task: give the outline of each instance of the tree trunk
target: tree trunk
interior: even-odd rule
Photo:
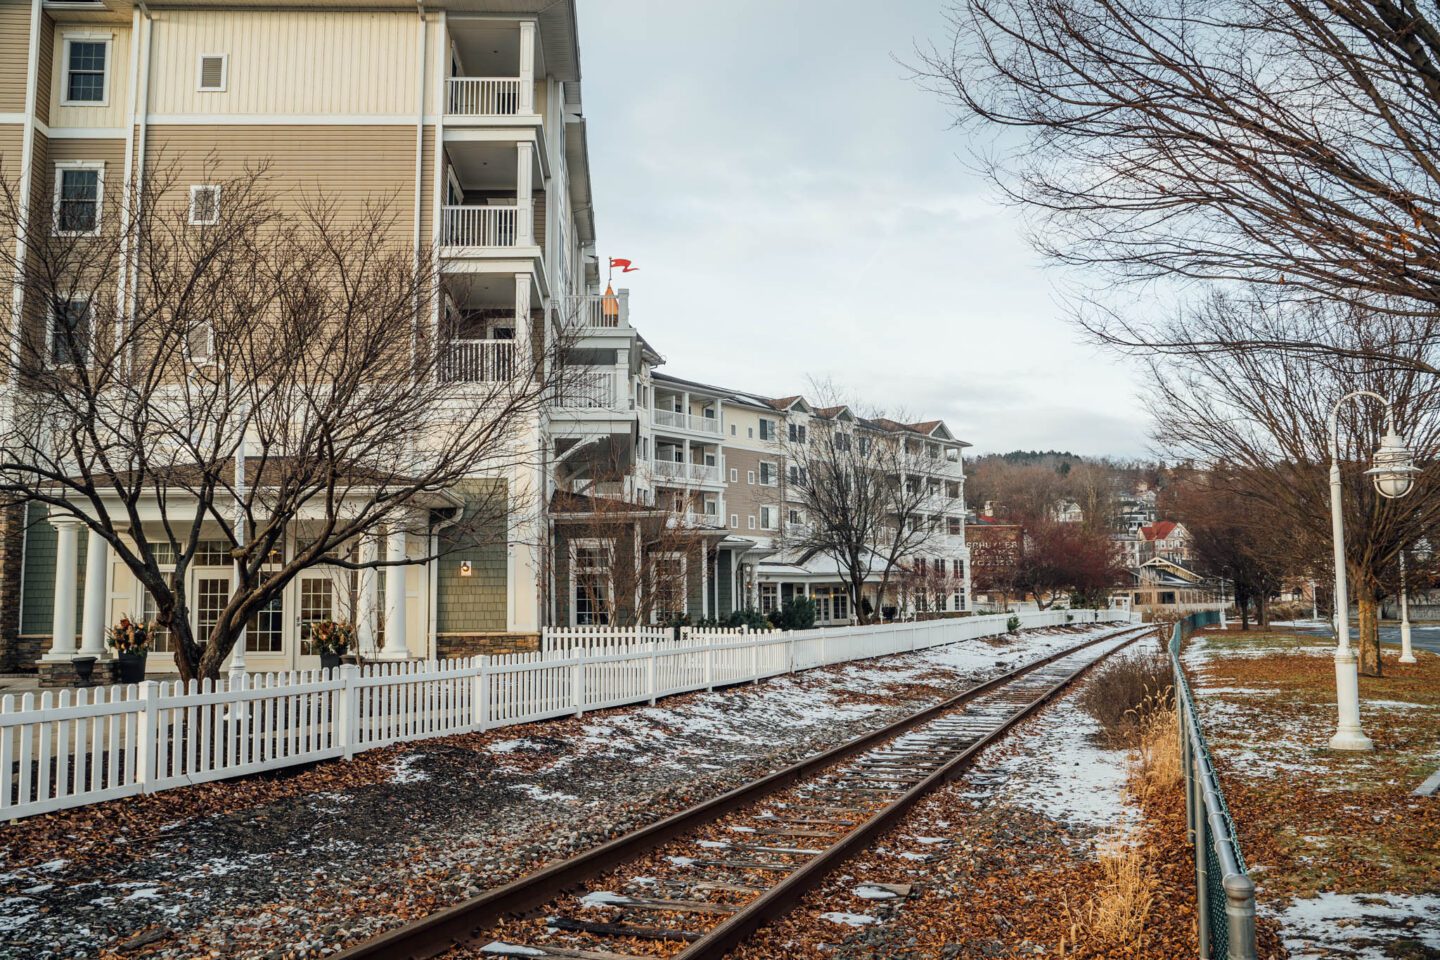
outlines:
[[[1359,672],[1363,675],[1377,677],[1382,676],[1382,664],[1378,631],[1378,603],[1369,590],[1361,590],[1357,598],[1359,613],[1359,633],[1358,650]]]
[[[1248,632],[1250,619],[1249,610],[1249,602],[1248,601],[1241,603],[1237,603],[1240,615],[1242,632]]]
[[[1269,630],[1269,597],[1261,593],[1257,600],[1258,614],[1258,626],[1261,632],[1265,632]]]

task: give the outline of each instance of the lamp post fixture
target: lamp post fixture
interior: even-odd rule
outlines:
[[[1373,467],[1365,473],[1371,477],[1378,494],[1388,499],[1397,499],[1411,493],[1418,468],[1414,466],[1408,449],[1395,431],[1392,405],[1386,397],[1370,391],[1354,391],[1342,397],[1333,407],[1329,422],[1331,508],[1334,556],[1335,590],[1334,602],[1337,642],[1335,656],[1338,717],[1337,731],[1330,741],[1330,748],[1340,750],[1372,750],[1373,744],[1360,727],[1357,656],[1349,641],[1347,585],[1343,519],[1341,505],[1342,488],[1339,461],[1338,426],[1339,410],[1345,402],[1363,397],[1378,400],[1385,408],[1386,432],[1373,458]]]
[[[1404,664],[1412,664],[1417,662],[1413,654],[1411,638],[1411,625],[1408,610],[1408,586],[1406,572],[1405,552],[1402,547],[1399,564],[1401,581],[1400,602],[1401,622],[1400,626],[1401,640],[1401,654],[1398,662]]]

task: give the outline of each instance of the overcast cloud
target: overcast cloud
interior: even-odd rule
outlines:
[[[662,369],[672,374],[777,396],[805,392],[808,377],[831,378],[862,399],[924,418],[940,417],[981,452],[1040,447],[1134,456],[1145,450],[1145,418],[1135,403],[1135,380],[1121,363],[1081,343],[1066,319],[1053,272],[1044,269],[1022,239],[1018,215],[996,203],[989,186],[965,168],[963,135],[951,129],[945,106],[910,81],[891,55],[909,59],[915,42],[943,36],[943,15],[932,2],[861,3],[850,0],[734,0],[722,5],[657,0],[580,0],[581,42],[600,257],[630,257],[641,270],[628,276],[632,320],[668,361]]]

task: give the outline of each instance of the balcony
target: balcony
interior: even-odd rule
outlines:
[[[505,381],[513,377],[516,370],[516,340],[452,340],[443,345],[439,366],[439,375],[443,383],[472,383]]]
[[[719,418],[684,413],[678,411],[657,409],[651,411],[651,419],[654,426],[663,429],[682,430],[714,436],[720,436],[722,431]]]
[[[514,205],[446,206],[442,208],[441,245],[451,247],[506,249],[533,244],[531,207],[528,202]]]
[[[627,373],[617,369],[591,368],[568,369],[557,393],[556,406],[568,409],[630,410],[630,402]]]
[[[697,463],[691,463],[663,460],[652,460],[652,473],[657,479],[666,480],[718,484],[722,483],[722,472],[720,466]]]
[[[628,288],[612,294],[592,294],[574,295],[561,298],[562,324],[578,332],[619,330],[628,329]]]
[[[520,77],[452,77],[447,80],[446,111],[447,117],[495,118],[533,113],[533,106],[523,101],[524,85]]]

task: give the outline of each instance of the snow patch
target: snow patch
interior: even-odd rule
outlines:
[[[426,781],[431,779],[429,774],[417,768],[417,764],[425,758],[426,754],[418,752],[405,755],[391,765],[391,775],[390,782],[394,784],[408,784]]]
[[[1412,921],[1404,930],[1403,937],[1416,939],[1429,948],[1440,949],[1440,926],[1432,922],[1440,913],[1440,895],[1387,895],[1322,893],[1316,898],[1293,901],[1282,910],[1273,911],[1281,925],[1281,934],[1292,960],[1305,960],[1334,956],[1337,949],[1358,960],[1384,960],[1393,955],[1386,951],[1386,943],[1397,938],[1400,926]]]
[[[837,911],[820,914],[820,918],[838,924],[853,927],[861,927],[882,922],[878,918],[865,914]]]
[[[532,799],[541,802],[556,802],[567,803],[576,801],[578,798],[574,795],[558,791],[550,791],[532,784],[515,784],[510,788],[524,793]]]

